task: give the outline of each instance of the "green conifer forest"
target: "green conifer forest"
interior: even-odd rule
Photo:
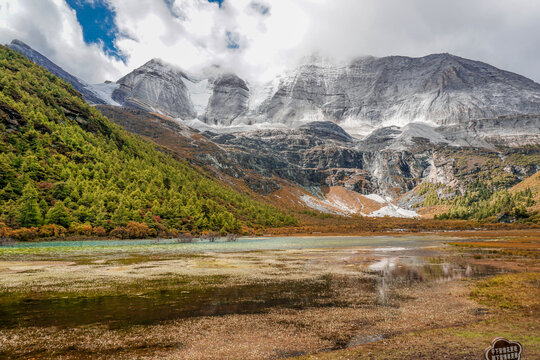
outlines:
[[[291,216],[269,205],[257,201],[226,186],[185,162],[171,157],[151,143],[125,132],[86,103],[70,85],[11,50],[1,45],[0,50],[0,231],[11,231],[14,237],[21,239],[43,236],[56,236],[68,232],[82,234],[106,235],[111,233],[120,237],[140,237],[187,232],[198,234],[203,232],[236,233],[255,228],[275,227],[294,224],[296,220]]]

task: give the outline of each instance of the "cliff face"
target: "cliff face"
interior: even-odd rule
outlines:
[[[462,175],[471,170],[458,165],[457,159],[477,156],[497,159],[504,158],[503,152],[512,153],[522,151],[506,146],[502,148],[497,146],[509,144],[499,136],[493,144],[489,136],[466,131],[460,126],[433,127],[425,124],[413,123],[401,128],[389,127],[378,130],[362,140],[353,138],[337,125],[330,122],[314,122],[294,129],[264,130],[230,134],[202,133],[208,138],[228,151],[226,155],[246,167],[268,177],[274,176],[286,179],[306,188],[315,188],[323,186],[341,186],[362,194],[380,193],[394,198],[412,189],[423,181],[435,182],[463,189],[466,181]],[[512,159],[501,160],[501,168],[507,167],[508,172],[517,179],[523,175],[535,173],[540,165],[532,163],[525,166],[512,165]],[[526,117],[522,119],[514,119],[501,127],[519,124],[524,129],[540,128],[540,117]],[[492,119],[476,122],[476,127],[490,126],[503,120]],[[517,136],[525,141],[534,140],[523,133],[528,130],[523,130]],[[537,146],[532,146],[528,153],[535,154],[540,152]],[[468,144],[486,144],[484,146]],[[537,136],[537,130],[532,137]]]
[[[418,58],[394,56],[381,58],[363,57],[344,65],[313,62],[304,64],[280,76],[269,84],[258,86],[248,83],[234,74],[214,72],[211,76],[188,75],[182,71],[155,59],[117,81],[120,86],[113,94],[113,98],[124,105],[160,112],[185,120],[196,118],[209,125],[224,127],[243,125],[248,127],[259,124],[293,127],[313,121],[332,121],[340,125],[352,134],[367,134],[372,129],[392,125],[403,126],[413,122],[425,122],[435,126],[463,124],[472,120],[531,114],[540,114],[540,85],[522,76],[498,69],[485,63],[470,60],[447,54],[436,54]],[[201,98],[201,87],[194,84],[207,82]]]
[[[237,118],[246,114],[248,110],[249,100],[249,89],[245,81],[233,74],[224,74],[219,76],[212,82],[213,88],[212,94],[209,100],[203,120],[208,124],[223,125],[228,126]]]

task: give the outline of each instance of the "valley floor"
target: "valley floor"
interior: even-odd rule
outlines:
[[[29,244],[19,247],[0,247],[0,359],[273,359],[297,357],[303,359],[396,359],[413,357],[417,359],[477,359],[494,337],[503,336],[523,343],[526,359],[540,358],[540,232],[536,230],[460,233],[444,235],[398,235],[394,236],[244,239],[234,243],[186,244],[159,242]]]

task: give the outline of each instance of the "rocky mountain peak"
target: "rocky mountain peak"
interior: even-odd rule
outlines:
[[[236,75],[231,73],[226,73],[218,76],[214,79],[212,95],[209,99],[205,114],[203,120],[208,124],[216,124],[228,126],[237,118],[246,114],[249,107],[249,103],[250,91],[245,81]]]
[[[120,85],[112,94],[112,98],[119,103],[125,106],[164,113],[166,115],[177,118],[188,119],[194,118],[197,114],[196,113],[187,88],[184,81],[189,79],[185,72],[167,63],[160,59],[153,59],[120,79],[116,83]]]
[[[316,56],[307,58],[296,68],[280,75],[270,83],[262,85],[250,84],[238,76],[218,66],[211,66],[194,75],[160,59],[153,59],[118,80],[116,84],[91,87],[63,70],[21,41],[15,39],[9,46],[68,81],[91,103],[107,103],[158,112],[184,120],[193,120],[193,126],[210,127],[247,129],[270,128],[294,128],[313,121],[336,123],[353,136],[364,136],[376,129],[395,125],[401,127],[411,123],[426,123],[435,127],[469,123],[479,119],[491,119],[507,116],[540,115],[540,84],[517,74],[502,70],[482,62],[467,59],[447,53],[433,54],[417,58],[402,56],[375,57],[371,56],[359,57],[348,63],[337,63]]]
[[[10,46],[17,47],[25,48],[30,50],[34,50],[32,48],[22,41],[17,39],[13,39],[10,44]]]

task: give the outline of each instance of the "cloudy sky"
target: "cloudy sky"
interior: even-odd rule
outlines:
[[[390,55],[423,56],[432,53],[448,52],[457,55],[486,62],[503,69],[519,73],[540,82],[540,0],[459,0],[445,1],[423,0],[0,0],[0,43],[8,43],[15,38],[22,40],[70,72],[89,82],[101,82],[107,79],[114,80],[156,56],[192,72],[214,63],[236,72],[252,81],[265,80],[309,55],[316,54],[342,61],[361,55],[385,56]]]

